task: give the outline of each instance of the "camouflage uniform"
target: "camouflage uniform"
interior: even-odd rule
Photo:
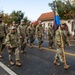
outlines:
[[[10,28],[15,29],[15,32],[14,33],[10,31],[11,32],[7,34],[6,39],[6,46],[8,50],[10,63],[12,66],[14,64],[11,64],[12,60],[13,62],[13,56],[12,58],[13,53],[15,53],[16,63],[16,65],[18,65],[17,62],[18,62],[20,66],[21,64],[19,62],[19,49],[18,49],[20,41],[18,34],[16,32],[16,28],[12,27]]]
[[[48,36],[49,44],[49,48],[52,48],[53,42],[53,29],[50,25],[48,28]]]
[[[30,45],[32,48],[32,45],[35,39],[35,28],[33,26],[29,26],[27,30],[28,31],[28,35],[30,40]]]
[[[27,26],[24,24],[20,25],[18,27],[18,34],[20,38],[21,51],[22,52],[26,52],[25,47],[26,49],[27,38],[26,34],[27,36]]]
[[[57,52],[55,58],[56,60],[60,59],[61,62],[65,62],[64,61],[62,50],[61,46],[62,46],[61,37],[61,35],[64,43],[64,48],[67,43],[69,46],[70,42],[69,39],[65,30],[62,29],[61,32],[59,28],[56,32],[55,39]]]
[[[43,44],[44,34],[44,27],[43,29],[42,24],[41,24],[37,26],[36,29],[36,34],[38,38],[39,44],[39,48],[41,48],[42,42]]]
[[[70,42],[68,36],[67,35],[67,31],[66,33],[65,29],[61,28],[61,31],[59,28],[56,32],[55,37],[55,41],[57,52],[55,56],[54,64],[58,65],[57,61],[58,61],[59,58],[61,62],[64,63],[64,69],[68,69],[70,66],[66,64],[64,58],[62,48],[62,43],[63,40],[63,48],[64,48],[66,44],[70,46]],[[62,40],[61,42],[61,35],[62,36]],[[64,24],[63,23],[63,25],[64,25]]]
[[[5,39],[6,33],[5,25],[2,23],[0,23],[0,57],[2,57],[1,52],[5,43]]]

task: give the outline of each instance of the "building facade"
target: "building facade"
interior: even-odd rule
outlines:
[[[52,12],[47,12],[49,13],[45,13],[41,14],[39,18],[38,17],[38,21],[41,21],[42,25],[44,28],[45,29],[47,29],[49,24],[51,23],[54,24],[53,20],[54,22],[54,13]],[[68,27],[70,34],[74,35],[75,28],[75,24],[74,20],[70,19],[68,20],[63,20],[59,21],[62,23],[60,24],[65,23],[66,23]]]

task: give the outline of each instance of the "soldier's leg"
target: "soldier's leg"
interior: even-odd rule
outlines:
[[[32,35],[31,38],[31,47],[33,47],[34,37],[34,35]]]
[[[3,36],[2,41],[2,45],[1,52],[5,47],[5,38]]]
[[[15,48],[15,52],[16,64],[17,66],[21,66],[21,63],[19,61],[19,49],[17,48]]]
[[[42,35],[41,40],[41,45],[43,43],[44,37]]]
[[[30,35],[30,47],[32,47],[33,37],[34,36]]]
[[[2,38],[0,38],[0,58],[2,58],[2,49],[1,51],[2,47]]]
[[[59,56],[60,61],[64,64],[64,69],[68,69],[70,66],[66,64],[65,63],[63,53],[60,53]]]
[[[13,57],[13,49],[7,48],[8,50],[9,57],[10,65],[14,65],[13,59],[12,55]]]
[[[50,49],[50,36],[48,36],[49,47]]]
[[[38,37],[38,47],[41,48],[41,39],[42,38]]]
[[[58,62],[59,57],[60,59],[60,54],[61,52],[59,48],[58,47],[55,57],[54,64],[59,66],[61,64],[59,63]]]
[[[32,42],[36,41],[35,40],[35,35],[33,35],[33,41]]]
[[[52,39],[50,35],[49,38],[49,48],[52,49],[53,49],[52,45],[53,47],[53,37]]]
[[[24,46],[24,38],[22,38],[21,40],[20,38],[21,46],[21,52],[23,53],[26,46],[25,44]]]
[[[26,53],[26,49],[25,51],[26,46],[26,42],[22,44],[22,49],[21,47],[22,51],[20,52],[25,53]]]
[[[64,56],[61,48],[59,56],[60,61],[64,64],[64,69],[68,69],[70,66],[65,63],[67,61],[64,60]]]

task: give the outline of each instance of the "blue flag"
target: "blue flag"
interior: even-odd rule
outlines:
[[[57,26],[60,26],[60,17],[59,17],[56,5],[56,4],[55,2],[54,9],[54,26],[53,27],[55,31],[57,28]]]

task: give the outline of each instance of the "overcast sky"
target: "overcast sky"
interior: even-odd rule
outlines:
[[[49,8],[48,3],[50,3],[54,0],[0,0],[0,10],[4,10],[5,13],[9,13],[10,14],[13,10],[17,10],[15,11],[20,10],[25,13],[25,16],[27,16],[29,20],[33,20],[31,21],[37,20],[38,17],[43,13],[52,11],[50,7]]]

